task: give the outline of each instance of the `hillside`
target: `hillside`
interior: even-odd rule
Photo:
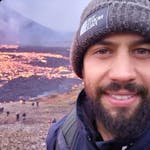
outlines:
[[[67,32],[63,33],[53,30],[38,23],[28,18],[23,16],[19,13],[12,9],[2,3],[0,5],[0,44],[17,44],[27,46],[62,46],[69,46],[73,36],[73,33]]]
[[[17,101],[22,99],[24,100],[28,100],[50,94],[67,92],[69,90],[74,86],[76,86],[82,82],[74,75],[71,69],[69,61],[69,51],[67,48],[59,47],[60,48],[54,47],[29,47],[5,48],[4,47],[0,49],[0,102],[9,101]]]
[[[17,102],[5,103],[2,104],[1,107],[4,107],[4,112],[0,114],[0,150],[45,150],[46,147],[45,142],[49,127],[54,123],[52,123],[53,119],[59,120],[61,118],[71,111],[71,110],[75,104],[75,100],[78,94],[82,87],[83,86],[79,86],[78,88],[66,93],[59,95],[53,95],[40,98],[35,101],[32,101],[24,103]],[[19,114],[20,116],[18,121],[16,121],[16,114]],[[39,106],[37,107],[35,102],[39,102]],[[10,114],[7,117],[7,115],[8,110]],[[26,117],[21,116],[25,113]],[[34,107],[33,105],[34,102]]]

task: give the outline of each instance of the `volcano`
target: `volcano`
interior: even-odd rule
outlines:
[[[34,21],[26,17],[25,17],[11,8],[8,7],[1,3],[0,6],[0,44],[17,44],[25,46],[62,46],[70,46],[71,41],[72,39],[73,33],[69,32],[62,33],[62,32],[55,31]]]

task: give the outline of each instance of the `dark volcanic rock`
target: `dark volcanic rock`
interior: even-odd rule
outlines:
[[[48,67],[56,68],[57,67],[64,66],[68,66],[69,64],[69,60],[67,60],[63,58],[59,58],[49,57],[45,57],[46,63],[42,62],[38,59],[36,59],[34,60],[27,64],[29,64],[33,66]]]
[[[50,47],[34,46],[20,46],[20,47],[16,49],[15,48],[5,49],[7,48],[2,48],[1,47],[0,52],[19,52],[17,53],[22,52],[29,52],[44,53],[48,53],[61,55],[67,57],[69,57],[69,49],[71,48],[67,47]],[[14,58],[17,56],[12,56],[12,58]]]
[[[31,98],[36,97],[40,95],[44,95],[46,92],[47,94],[60,93],[65,92],[70,90],[73,85],[81,83],[82,82],[78,79],[68,78],[63,77],[61,78],[57,78],[49,79],[45,77],[37,76],[32,76],[27,78],[23,77],[20,77],[10,81],[6,84],[0,88],[0,102],[9,101],[16,101],[20,99],[21,98],[25,98],[23,99],[27,100]]]

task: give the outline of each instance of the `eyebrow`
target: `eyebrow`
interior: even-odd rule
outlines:
[[[139,40],[135,41],[132,45],[134,46],[135,45],[147,44],[150,44],[150,39],[141,39],[143,40]]]

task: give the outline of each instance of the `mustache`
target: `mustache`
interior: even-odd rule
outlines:
[[[142,85],[135,83],[119,83],[113,82],[105,86],[99,88],[98,92],[100,95],[106,93],[106,91],[116,91],[123,90],[123,89],[128,91],[131,92],[135,93],[143,97],[144,98],[148,93],[148,89],[146,88]]]

